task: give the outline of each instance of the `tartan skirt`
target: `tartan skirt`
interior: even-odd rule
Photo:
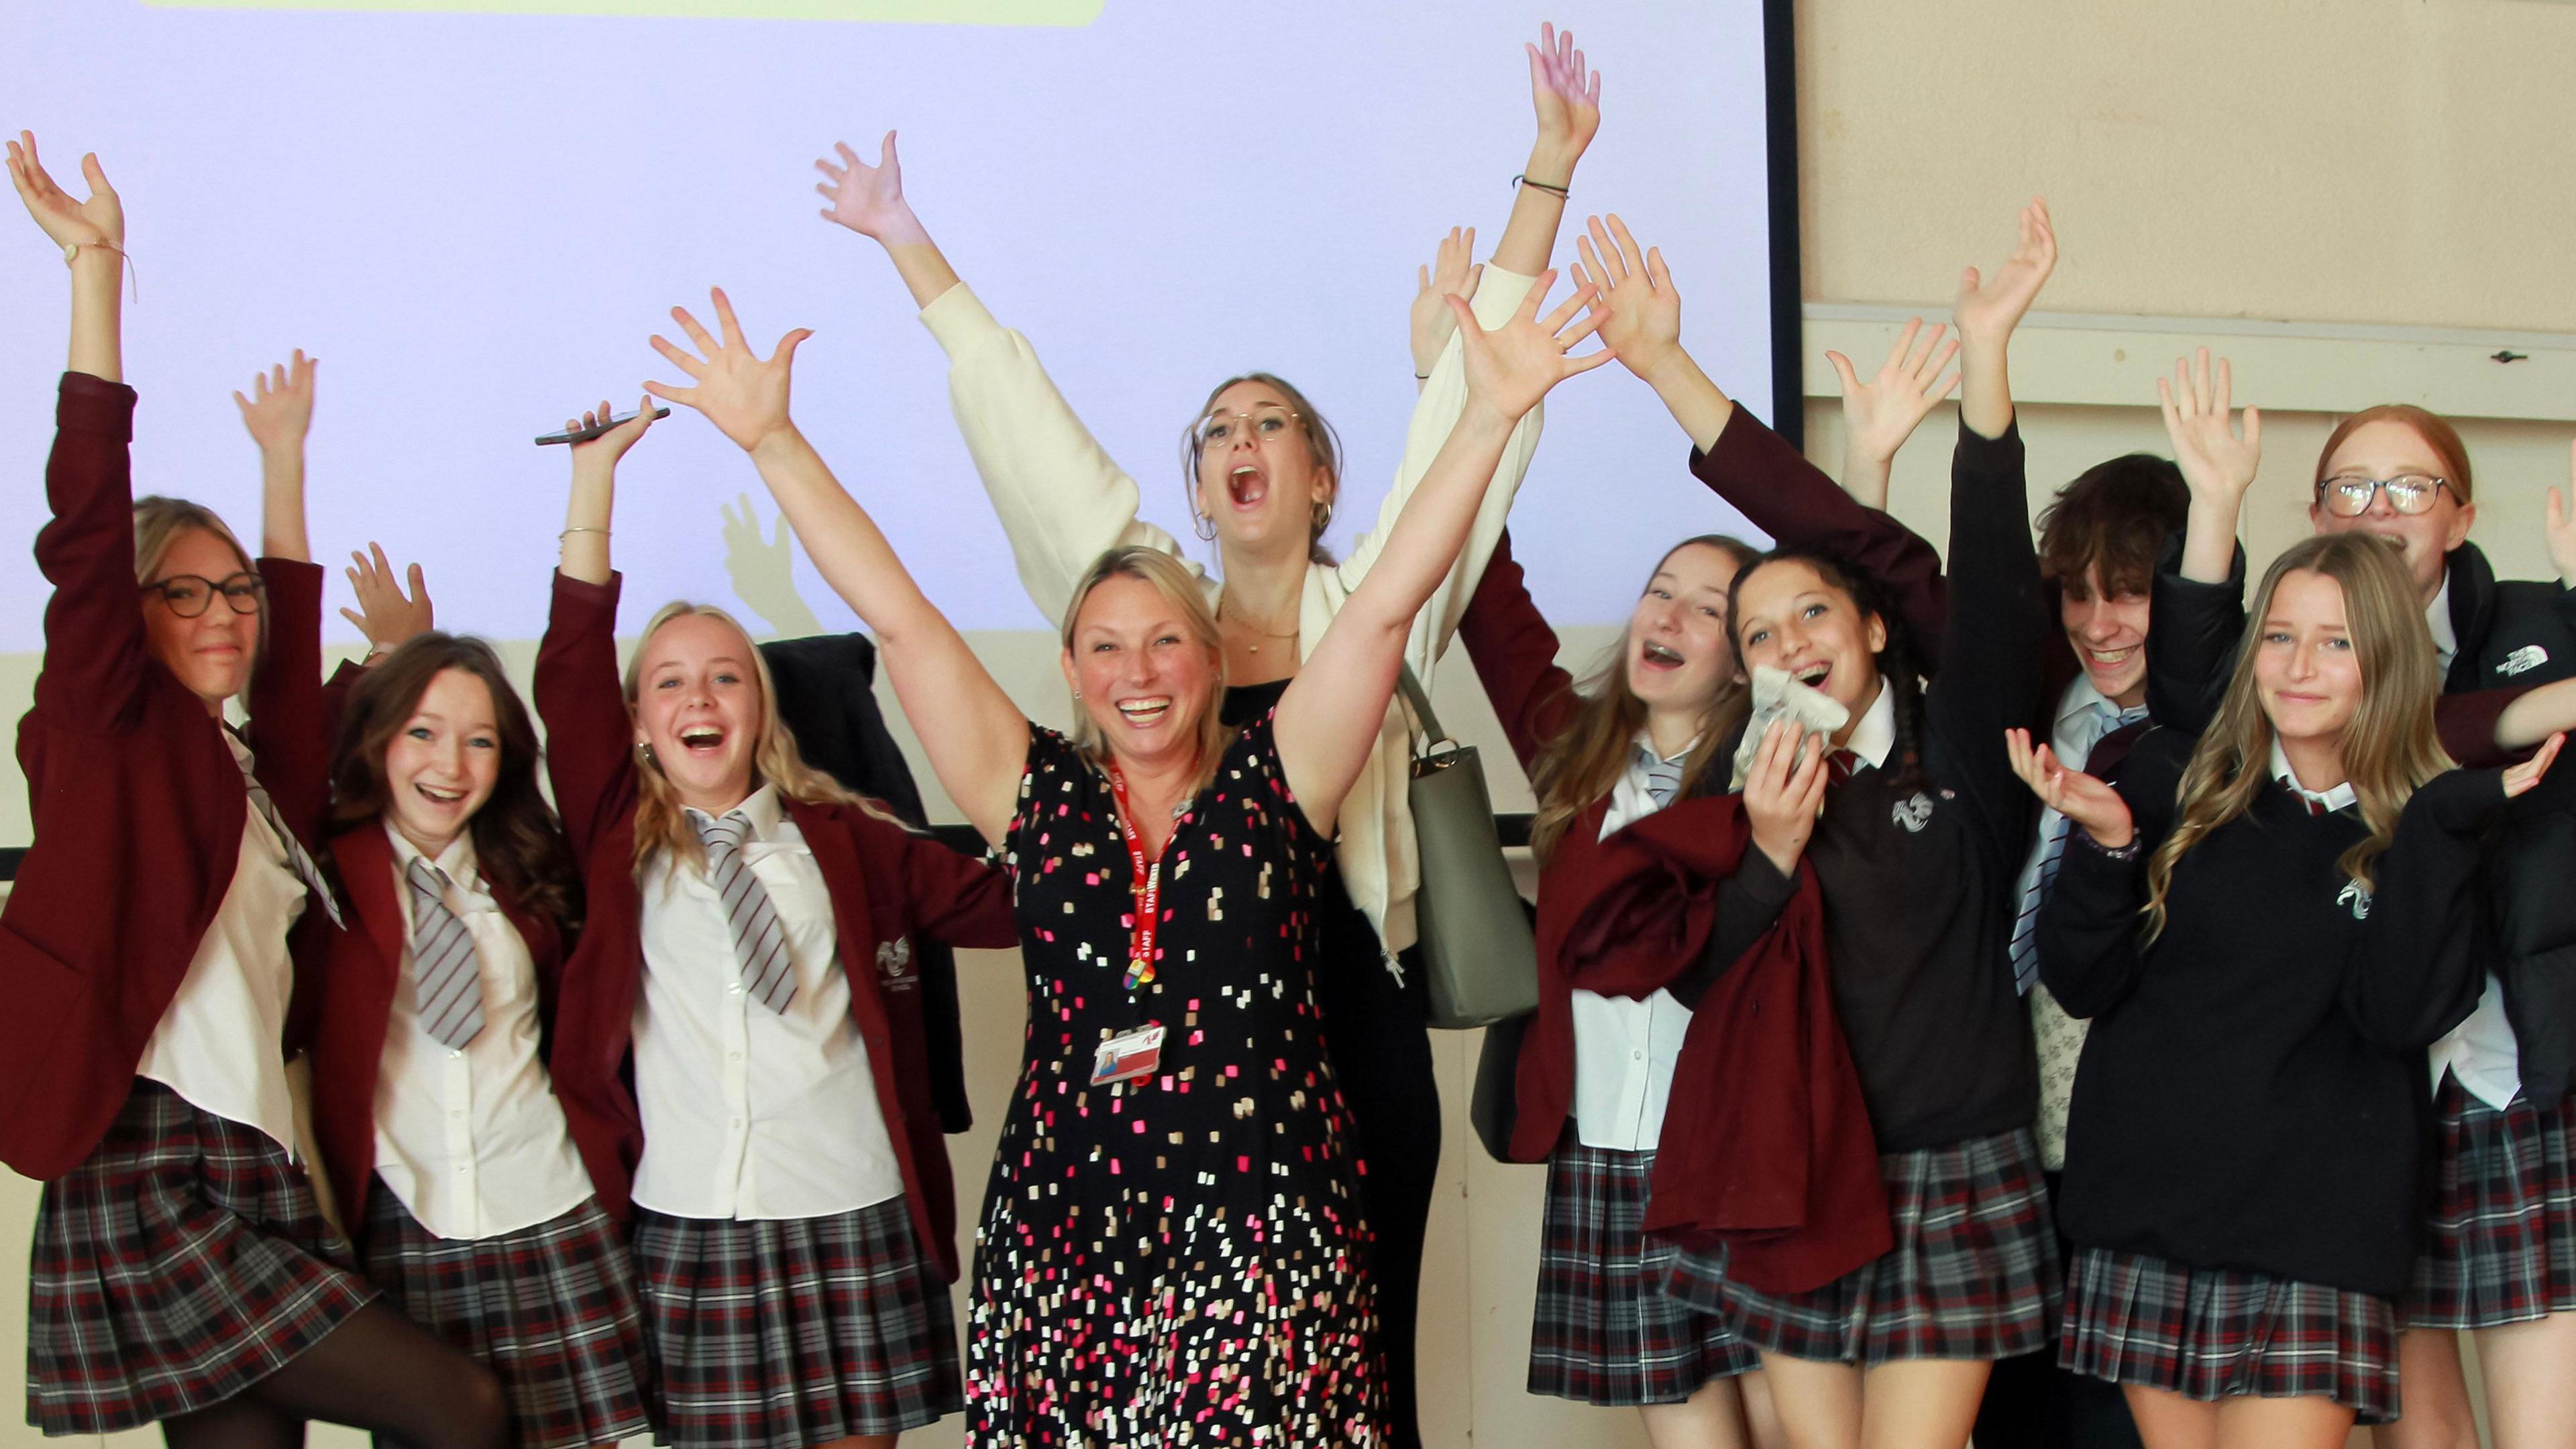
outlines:
[[[1790,1296],[1762,1293],[1725,1278],[1722,1260],[1686,1249],[1676,1260],[1670,1290],[1685,1303],[1722,1313],[1737,1335],[1766,1354],[1867,1366],[1917,1359],[1997,1360],[2039,1350],[2053,1337],[2062,1289],[2059,1255],[2036,1143],[2028,1128],[1936,1148],[1881,1155],[1895,1245],[1887,1253],[1821,1288]]]
[[[1645,1240],[1642,1230],[1655,1154],[1566,1145],[1550,1156],[1527,1391],[1615,1408],[1682,1402],[1708,1382],[1759,1368],[1758,1358],[1715,1313],[1685,1305],[1666,1291],[1676,1250],[1671,1244]]]
[[[360,1249],[364,1271],[393,1304],[434,1337],[488,1365],[503,1387],[518,1449],[563,1449],[610,1444],[650,1428],[643,1391],[649,1362],[628,1250],[618,1229],[593,1199],[538,1226],[484,1239],[441,1239],[427,1231],[388,1187],[378,1180],[371,1189]]]
[[[904,1197],[822,1218],[742,1221],[678,1218],[638,1208],[634,1250],[661,1408],[660,1439],[681,1449],[802,1449],[851,1436],[888,1435],[927,1425],[964,1406],[949,1290],[915,1242]]]
[[[2405,1313],[2407,1326],[2460,1329],[2492,1328],[2576,1309],[2576,1100],[2540,1108],[2518,1094],[2502,1112],[2490,1107],[2446,1074],[2438,1104],[2440,1143],[2437,1192],[2426,1249],[2419,1258]]]
[[[2060,1366],[2097,1378],[2169,1391],[2203,1403],[2231,1396],[2322,1397],[2355,1411],[2361,1424],[2391,1423],[2399,1414],[2396,1308],[2391,1301],[2370,1295],[2245,1271],[2194,1269],[2149,1255],[2079,1248],[2070,1272],[2065,1329],[2060,1344]]]
[[[206,1113],[158,1082],[138,1078],[101,1143],[79,1167],[44,1186],[31,1251],[27,1381],[28,1421],[50,1435],[113,1433],[210,1407],[274,1373],[325,1337],[376,1295],[366,1282],[344,1268],[350,1249],[322,1217],[309,1181],[278,1144],[256,1129]]]

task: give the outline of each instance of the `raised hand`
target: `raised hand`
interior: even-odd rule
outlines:
[[[1580,357],[1568,355],[1570,347],[1602,326],[1598,310],[1587,311],[1594,297],[1591,288],[1580,288],[1542,320],[1535,312],[1556,277],[1552,270],[1539,276],[1513,317],[1490,333],[1478,326],[1467,303],[1453,293],[1445,296],[1460,328],[1470,406],[1484,406],[1505,420],[1518,421],[1558,382],[1609,361],[1613,353],[1606,347]]]
[[[2234,507],[2256,477],[2260,454],[2260,413],[2253,406],[2243,409],[2241,435],[2229,418],[2233,374],[2227,359],[2218,359],[2213,370],[2208,348],[2202,347],[2189,364],[2178,358],[2172,382],[2160,377],[2157,384],[2161,410],[2178,465],[2196,501],[2204,499]]]
[[[1777,718],[1768,725],[1744,782],[1743,795],[1754,843],[1785,876],[1792,873],[1812,834],[1824,802],[1829,751],[1822,737],[1811,735],[1788,718]]]
[[[592,438],[571,444],[570,453],[576,470],[587,467],[611,469],[654,423],[654,410],[650,396],[640,399],[634,417]],[[565,431],[574,432],[596,426],[615,415],[611,404],[604,399],[596,409],[566,421]]]
[[[246,427],[264,454],[302,447],[309,430],[318,364],[297,349],[289,361],[257,375],[250,395],[237,391],[232,394]]]
[[[1537,152],[1562,161],[1568,172],[1593,139],[1599,124],[1600,76],[1589,68],[1570,31],[1559,32],[1549,23],[1543,23],[1539,43],[1525,46],[1530,66],[1533,102],[1538,124]],[[1566,175],[1544,175],[1533,179],[1564,186]]]
[[[2057,260],[2057,243],[2045,202],[2035,197],[2021,212],[2019,242],[2011,257],[1988,278],[1973,266],[1963,269],[1952,315],[1963,340],[1971,344],[2004,341],[2023,318],[2053,270]]]
[[[824,218],[888,245],[929,243],[928,235],[904,197],[895,131],[888,131],[881,142],[879,163],[868,166],[847,143],[834,143],[839,162],[826,158],[816,160],[815,167],[827,178],[814,189],[830,203],[819,214]]]
[[[39,226],[57,246],[68,248],[93,245],[123,251],[125,225],[120,200],[108,182],[94,153],[82,157],[81,168],[90,193],[85,200],[75,201],[57,185],[40,162],[33,133],[22,131],[18,140],[6,144],[6,164],[13,186]]]
[[[367,552],[352,552],[352,566],[344,571],[358,602],[358,609],[341,608],[340,614],[358,628],[371,644],[371,656],[389,651],[434,627],[434,608],[426,589],[421,567],[415,562],[407,567],[409,594],[405,593],[381,545],[371,542]]]
[[[2552,734],[2535,752],[2530,759],[2503,771],[2502,781],[2505,798],[2510,799],[2525,793],[2539,784],[2564,744],[2566,735],[2562,732]]]
[[[1573,274],[1578,287],[1590,289],[1603,343],[1632,373],[1649,380],[1656,368],[1679,353],[1680,300],[1658,249],[1641,251],[1617,214],[1588,219],[1586,235],[1577,239],[1581,260]]]
[[[1942,371],[1961,346],[1954,338],[1945,343],[1946,325],[1935,325],[1926,337],[1920,317],[1910,320],[1870,382],[1860,381],[1849,358],[1836,351],[1825,353],[1841,381],[1845,456],[1844,487],[1867,506],[1884,508],[1890,462],[1930,410],[1957,388],[1961,375]]]
[[[2135,838],[2134,819],[2124,799],[2109,785],[2085,772],[2066,769],[2046,742],[2034,747],[2028,729],[2006,730],[2008,754],[2015,772],[2046,806],[2065,816],[2105,849],[2123,849]]]
[[[649,381],[643,386],[650,395],[698,410],[740,447],[750,452],[765,441],[794,436],[789,410],[791,364],[795,349],[812,334],[810,329],[797,328],[784,335],[769,358],[762,359],[749,348],[728,298],[719,287],[710,292],[722,339],[710,335],[685,308],[673,307],[672,314],[698,352],[695,356],[655,334],[650,340],[655,350],[695,381],[696,386],[680,387]]]
[[[2571,510],[2559,489],[2553,487],[2549,492],[2544,525],[2544,535],[2549,554],[2564,586],[2576,589],[2576,510]],[[2571,467],[2571,479],[2576,479],[2576,467]]]
[[[1475,228],[1453,228],[1438,246],[1434,263],[1418,268],[1418,291],[1410,310],[1410,344],[1417,381],[1427,377],[1450,335],[1456,330],[1456,321],[1443,299],[1449,293],[1472,299],[1481,278],[1482,264],[1472,263]]]

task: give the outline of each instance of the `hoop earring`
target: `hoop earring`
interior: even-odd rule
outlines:
[[[1331,523],[1334,511],[1330,501],[1318,500],[1312,506],[1310,530],[1310,537],[1318,541]]]
[[[1216,537],[1216,527],[1212,517],[1198,512],[1193,508],[1193,533],[1203,541],[1214,541]]]

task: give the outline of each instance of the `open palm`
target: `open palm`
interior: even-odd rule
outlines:
[[[2190,364],[2178,358],[2173,380],[2158,379],[2160,406],[2179,468],[2194,495],[2222,502],[2238,501],[2254,480],[2259,467],[2261,419],[2258,408],[2243,409],[2241,434],[2230,422],[2232,374],[2229,362],[2222,358],[2213,367],[2208,349],[2199,348]]]
[[[1604,345],[1641,378],[1679,347],[1680,300],[1658,249],[1641,251],[1617,214],[1588,219],[1587,234],[1577,239],[1582,262],[1575,268],[1576,283],[1595,292],[1593,306]]]
[[[840,162],[819,158],[814,165],[826,178],[814,188],[830,203],[820,214],[829,220],[887,244],[928,240],[904,195],[895,132],[889,130],[881,142],[879,163],[868,166],[847,143],[835,143]]]
[[[1542,144],[1565,148],[1579,156],[1599,130],[1600,77],[1597,71],[1590,70],[1570,31],[1561,32],[1544,22],[1539,43],[1525,47],[1530,63],[1533,101]]]
[[[1598,312],[1585,312],[1593,294],[1580,288],[1544,318],[1536,316],[1537,306],[1554,281],[1553,270],[1542,275],[1512,317],[1491,332],[1479,328],[1465,301],[1452,294],[1447,297],[1460,326],[1469,396],[1514,421],[1527,413],[1559,381],[1607,362],[1612,355],[1606,347],[1580,357],[1568,356],[1569,348],[1601,327]]]
[[[697,351],[695,355],[655,334],[650,345],[692,379],[695,386],[682,387],[647,381],[645,388],[651,395],[698,410],[746,452],[772,436],[792,431],[789,409],[791,363],[794,351],[812,332],[800,328],[785,334],[770,357],[763,360],[748,345],[726,294],[719,287],[710,294],[721,337],[713,336],[684,308],[674,307],[671,313]]]

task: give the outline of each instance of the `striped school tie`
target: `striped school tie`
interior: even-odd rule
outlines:
[[[450,877],[427,859],[415,856],[405,873],[411,894],[413,925],[411,948],[415,980],[415,1002],[421,1026],[436,1040],[452,1049],[463,1050],[484,1026],[484,1001],[478,954],[468,928],[449,908],[445,899]]]
[[[2008,948],[2017,993],[2027,995],[2037,980],[2038,970],[2035,933],[2037,915],[2052,889],[2063,861],[2070,823],[2064,815],[2058,815],[2050,821],[2041,848],[2038,871],[2022,897]],[[2097,705],[2084,723],[2091,729],[2091,739],[2084,742],[2082,757],[2088,760],[2093,748],[2111,733],[2147,717],[2143,705],[2115,712]]]
[[[1676,795],[1682,782],[1684,767],[1681,761],[1666,761],[1656,756],[1648,747],[1641,744],[1637,746],[1638,763],[1643,766],[1645,774],[1645,789],[1657,809],[1667,807]]]
[[[768,1009],[783,1015],[795,995],[792,962],[783,928],[767,892],[742,858],[741,849],[751,829],[748,815],[738,809],[718,819],[690,811],[706,853],[708,879],[722,901],[745,988]]]
[[[317,864],[287,824],[267,791],[245,765],[244,776],[249,805],[272,829],[281,841],[291,869],[304,884],[336,928],[345,923],[334,893]]]

